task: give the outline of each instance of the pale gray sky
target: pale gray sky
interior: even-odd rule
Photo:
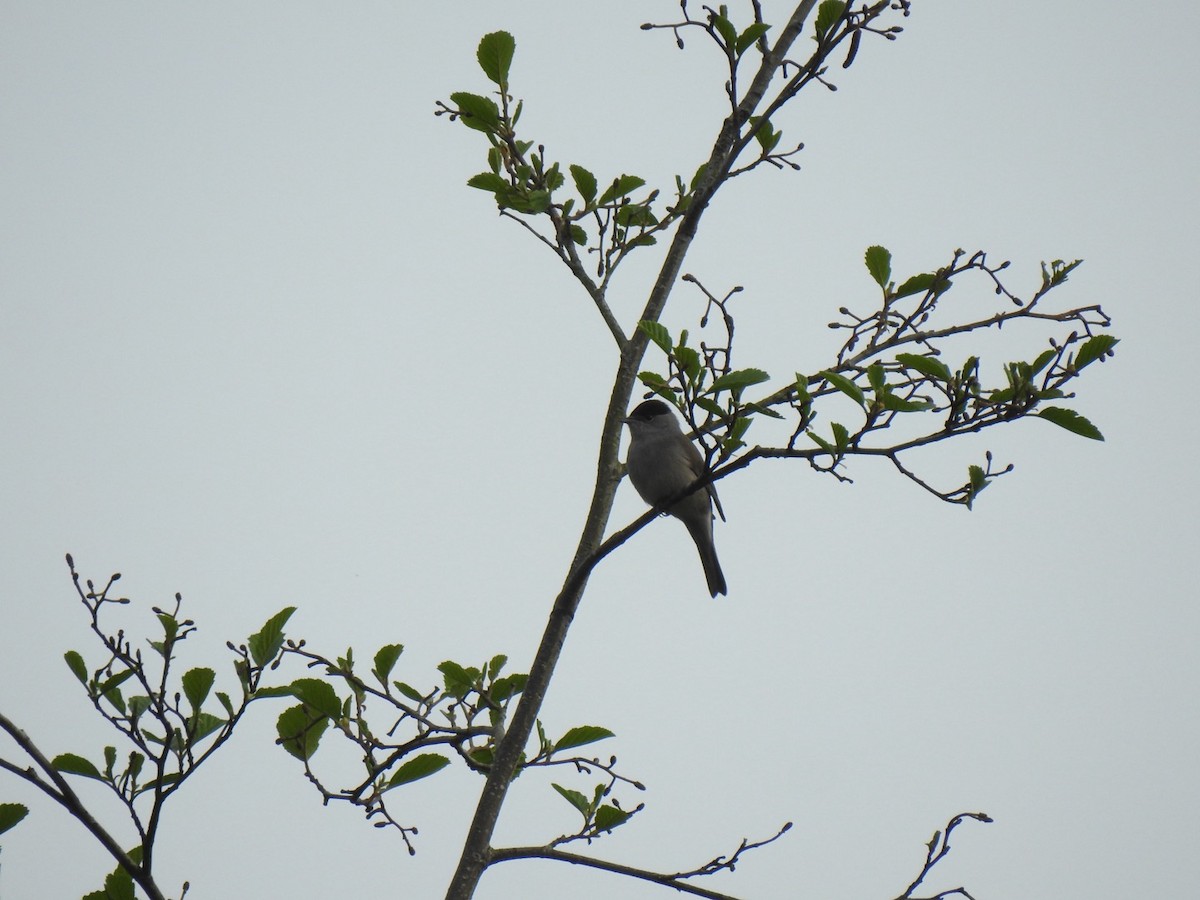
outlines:
[[[104,742],[60,656],[72,647],[95,659],[61,556],[67,551],[97,580],[119,568],[137,629],[178,590],[201,627],[187,664],[207,664],[286,604],[300,607],[288,631],[331,653],[404,642],[399,677],[431,684],[439,660],[482,661],[499,651],[526,665],[571,553],[591,489],[597,431],[615,363],[610,336],[565,269],[464,181],[485,167],[480,136],[432,116],[434,100],[489,89],[473,58],[481,34],[503,27],[518,39],[512,89],[527,102],[522,124],[553,158],[668,185],[704,158],[722,116],[721,62],[697,36],[685,52],[638,24],[678,18],[678,4],[446,3],[81,4],[3,0],[0,18],[0,564],[8,580],[0,636],[0,706],[50,752],[98,753]],[[708,886],[748,897],[892,898],[915,874],[930,834],[957,811],[986,810],[996,824],[963,827],[933,890],[965,884],[980,900],[1188,895],[1200,879],[1197,603],[1190,562],[1197,549],[1195,431],[1187,411],[1197,320],[1197,6],[917,0],[898,42],[867,41],[836,94],[815,90],[775,124],[805,144],[801,172],[739,177],[712,207],[686,268],[715,290],[743,284],[738,353],[781,378],[827,365],[838,335],[824,328],[839,305],[869,305],[875,290],[860,262],[866,245],[888,245],[898,271],[928,271],[959,247],[1013,260],[1012,286],[1028,292],[1042,259],[1085,257],[1057,302],[1104,305],[1122,342],[1116,358],[1080,380],[1076,406],[1106,433],[1100,445],[1035,420],[933,452],[923,461],[950,484],[989,448],[1018,469],[984,493],[974,513],[939,503],[885,467],[855,463],[849,487],[795,465],[764,463],[721,485],[728,521],[716,535],[731,595],[711,602],[684,529],[659,521],[599,568],[578,617],[543,715],[551,730],[603,723],[619,736],[598,748],[649,785],[646,813],[595,847],[597,855],[665,870],[687,869],[794,820],[791,834]],[[162,884],[191,879],[191,897],[441,897],[482,781],[456,769],[412,787],[403,815],[421,828],[416,858],[347,809],[323,810],[293,761],[271,745],[274,711],[265,708],[168,812],[159,865]],[[112,866],[77,825],[8,777],[0,798],[31,803],[31,817],[2,838],[0,893],[5,899],[79,897]],[[662,898],[668,891],[549,863],[510,863],[486,874],[479,898]],[[535,844],[576,826],[572,812],[537,774],[516,784],[497,841]],[[630,326],[658,261],[650,252],[619,276],[610,299]],[[1015,329],[993,344],[989,363],[1036,355],[1039,334]],[[695,320],[699,297],[681,285],[665,318],[674,329]],[[623,486],[613,527],[643,510]]]

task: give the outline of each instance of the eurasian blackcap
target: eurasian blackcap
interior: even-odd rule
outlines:
[[[684,435],[676,418],[666,403],[651,398],[638,406],[623,420],[630,427],[630,443],[627,458],[627,471],[631,482],[644,501],[655,506],[682,492],[706,472],[704,460],[694,444]],[[682,521],[697,546],[711,595],[727,594],[726,583],[717,558],[713,538],[713,501],[721,510],[714,487],[710,484],[693,492],[672,505],[667,512]]]

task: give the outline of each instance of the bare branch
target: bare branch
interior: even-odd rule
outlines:
[[[491,862],[534,858],[555,860],[602,870],[670,887],[678,892],[715,900],[739,900],[732,895],[710,890],[688,883],[687,879],[711,875],[721,871],[733,871],[745,853],[772,843],[777,840],[793,826],[789,821],[776,834],[764,840],[753,842],[743,839],[737,849],[728,856],[719,856],[702,865],[691,870],[667,874],[559,850],[553,846],[503,848],[492,850]]]
[[[984,823],[990,823],[994,820],[984,813],[961,813],[953,817],[942,831],[935,831],[927,846],[926,859],[921,871],[914,880],[896,900],[939,900],[956,895],[975,900],[962,886],[922,898],[915,897],[914,893],[937,865],[949,854],[951,848],[949,841],[952,832],[964,821],[969,819]]]

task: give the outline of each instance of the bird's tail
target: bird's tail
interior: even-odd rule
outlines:
[[[711,596],[727,595],[727,588],[726,581],[719,563],[711,533],[711,524],[707,533],[692,528],[689,523],[689,530],[698,550]]]
[[[702,550],[700,555],[710,593],[713,598],[727,594],[727,585],[714,549],[711,545],[707,553]]]

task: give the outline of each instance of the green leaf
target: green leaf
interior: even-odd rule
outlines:
[[[215,679],[215,672],[210,668],[193,668],[182,676],[182,684],[185,695],[194,710],[198,710],[206,699]]]
[[[296,609],[295,607],[286,607],[267,621],[259,632],[248,639],[248,645],[253,662],[260,667],[264,666],[274,660],[282,646],[284,638],[283,627]]]
[[[576,245],[581,246],[586,245],[588,240],[587,233],[582,227],[573,223],[569,225],[569,232],[572,240]]]
[[[817,373],[838,390],[855,400],[861,406],[865,406],[865,396],[861,388],[850,379],[832,370],[824,370]]]
[[[162,789],[179,782],[182,776],[178,773],[168,773],[160,779],[153,779],[140,786],[137,792],[139,795],[149,792]],[[177,743],[173,735],[172,742],[173,747]]]
[[[739,390],[748,386],[768,381],[770,376],[765,371],[754,368],[736,370],[722,375],[715,380],[705,393],[715,394],[725,390]]]
[[[621,810],[609,804],[604,804],[597,809],[594,816],[594,828],[598,831],[610,831],[628,820],[633,813]]]
[[[570,164],[569,170],[577,190],[587,206],[591,206],[596,197],[597,187],[596,177],[588,170],[579,165]]]
[[[451,100],[457,108],[460,114],[461,121],[468,127],[488,133],[494,133],[498,130],[500,122],[500,112],[496,103],[489,98],[466,92],[456,92],[451,94]]]
[[[673,405],[678,405],[678,398],[676,394],[667,384],[664,378],[660,375],[656,373],[648,371],[638,372],[638,379],[648,388],[665,399]]]
[[[112,676],[101,683],[95,689],[96,695],[101,696],[107,695],[130,678],[135,674],[133,669],[126,669]]]
[[[64,658],[71,671],[81,683],[86,684],[88,679],[88,673],[83,658],[78,652],[71,650],[64,653]]]
[[[752,418],[748,416],[739,416],[735,420],[727,438],[722,443],[722,448],[727,452],[731,452],[745,445],[742,438],[752,423]]]
[[[256,690],[253,695],[253,699],[269,699],[285,697],[291,699],[294,695],[289,686],[279,686],[275,687],[263,687]]]
[[[693,385],[697,383],[702,370],[700,354],[694,348],[681,346],[676,348],[674,352],[679,368]]]
[[[823,39],[828,32],[841,17],[847,5],[839,0],[824,0],[818,9],[815,25],[816,36],[818,40]]]
[[[52,768],[60,772],[73,774],[98,780],[103,780],[103,776],[93,763],[77,754],[65,753],[57,756],[51,761]]]
[[[759,22],[754,23],[747,27],[737,39],[735,49],[736,53],[739,57],[751,46],[770,29],[771,25]]]
[[[449,759],[439,754],[433,753],[425,753],[418,755],[402,764],[392,776],[387,785],[388,789],[419,780],[438,772],[449,764]]]
[[[810,430],[805,434],[825,451],[831,455],[836,455],[836,448],[815,432]]]
[[[941,381],[950,382],[952,374],[947,366],[940,360],[931,356],[903,353],[897,355],[896,360],[907,369],[914,370],[930,378]]]
[[[382,647],[375,655],[372,673],[385,687],[391,672],[404,649],[402,644],[390,644]]]
[[[406,683],[396,681],[394,685],[404,696],[416,703],[423,703],[426,697],[410,685]]]
[[[1095,335],[1084,342],[1077,352],[1074,361],[1074,366],[1077,371],[1098,359],[1103,359],[1119,341],[1115,336],[1104,334],[1106,335]]]
[[[835,439],[835,445],[840,455],[844,453],[848,446],[848,432],[844,425],[837,422],[832,422],[831,426]]]
[[[720,13],[711,14],[711,23],[719,33],[726,47],[735,48],[738,35],[732,23],[727,16]]]
[[[178,622],[174,617],[166,613],[158,613],[157,616],[164,633],[164,641],[168,643],[172,642],[177,638],[178,632]]]
[[[325,717],[313,718],[302,704],[286,709],[277,719],[278,742],[286,752],[298,759],[305,760],[310,759],[317,749],[321,738],[330,720]]]
[[[479,766],[490,767],[494,761],[494,750],[490,747],[483,746],[470,749],[468,752],[470,759]]]
[[[745,405],[745,409],[756,414],[782,420],[784,416],[772,408],[756,402],[750,402]]]
[[[606,728],[598,726],[578,726],[570,729],[553,745],[555,751],[573,748],[596,742],[614,736],[613,732]]]
[[[1027,379],[1030,379],[1042,371],[1057,355],[1057,351],[1053,349],[1048,349],[1038,356],[1029,366],[1026,375]]]
[[[867,370],[868,381],[874,391],[878,394],[882,393],[886,391],[886,383],[885,376],[882,364],[877,362],[870,365]]]
[[[495,702],[502,702],[523,691],[529,676],[525,674],[511,674],[495,680],[488,693]]]
[[[976,465],[971,465],[969,468],[969,485],[966,503],[967,508],[971,509],[975,498],[986,488],[989,483],[982,468]]]
[[[639,320],[637,328],[645,334],[665,353],[670,355],[674,346],[674,342],[667,328],[658,322],[646,320]]]
[[[228,694],[224,692],[219,691],[215,694],[224,709],[231,718],[234,716],[234,711],[232,703]],[[132,697],[131,699],[131,706],[132,704]]]
[[[122,693],[118,687],[114,686],[104,691],[102,695],[109,703],[123,715],[126,713],[126,705]]]
[[[537,190],[521,191],[511,190],[498,199],[501,205],[529,215],[537,215],[543,213],[549,208],[551,200],[549,191],[538,189]]]
[[[914,400],[904,399],[892,393],[888,392],[883,395],[882,400],[885,409],[898,412],[915,412],[933,409],[935,405],[931,401],[926,399]]]
[[[1087,419],[1073,410],[1059,407],[1046,407],[1038,411],[1037,415],[1071,432],[1087,438],[1100,441],[1104,440],[1102,433]]]
[[[625,196],[645,184],[645,180],[637,176],[623,174],[613,181],[597,202],[597,206],[604,206],[611,203],[617,199]]]
[[[931,288],[936,280],[936,275],[932,273],[924,273],[912,276],[902,283],[896,290],[894,295],[895,299],[900,299],[915,294],[925,292]]]
[[[124,868],[118,866],[118,868],[106,876],[104,886],[104,897],[108,900],[135,900],[135,892],[132,877]]]
[[[1,834],[11,829],[27,816],[29,809],[22,804],[16,803],[0,803],[0,834]]]
[[[508,660],[507,656],[503,654],[497,654],[488,662],[487,671],[489,677],[495,679],[503,669]]]
[[[436,667],[443,674],[445,691],[457,698],[461,699],[474,688],[479,675],[452,661],[444,661]]]
[[[874,244],[866,250],[865,257],[865,263],[872,277],[880,287],[886,289],[890,278],[891,253],[885,248]],[[822,9],[827,3],[823,4]]]
[[[515,51],[515,40],[509,32],[497,31],[485,35],[480,41],[477,52],[477,59],[482,70],[489,79],[503,90],[507,88],[510,67]]]
[[[140,718],[151,705],[151,698],[144,695],[134,695],[128,698],[128,714],[130,718],[135,721]]]
[[[483,172],[471,177],[467,182],[468,186],[497,194],[502,194],[510,190],[512,186],[507,179],[490,172]]]
[[[201,712],[194,716],[189,723],[189,737],[193,745],[226,725],[226,720],[212,714]]]
[[[581,793],[577,791],[563,787],[557,783],[553,783],[552,787],[562,796],[578,811],[585,817],[589,816],[591,811],[591,805],[587,798]]]
[[[774,130],[768,121],[762,127],[757,129],[754,133],[755,140],[760,144],[764,155],[772,152],[778,145],[782,137],[782,132]],[[752,125],[757,117],[751,117]]]
[[[760,145],[764,154],[770,153],[778,144],[782,136],[782,132],[774,130],[769,121],[765,121],[759,116],[750,116],[748,120],[750,127],[754,129],[754,138]]]
[[[289,687],[292,694],[314,713],[334,719],[340,718],[342,711],[342,704],[333,687],[327,682],[313,678],[303,678],[293,681]]]
[[[1062,259],[1052,261],[1048,269],[1045,262],[1042,263],[1043,281],[1043,287],[1055,287],[1067,281],[1069,274],[1082,263],[1083,259],[1077,259],[1067,264]]]
[[[651,227],[659,223],[648,203],[628,203],[621,206],[616,210],[615,221],[617,225],[624,227]]]

